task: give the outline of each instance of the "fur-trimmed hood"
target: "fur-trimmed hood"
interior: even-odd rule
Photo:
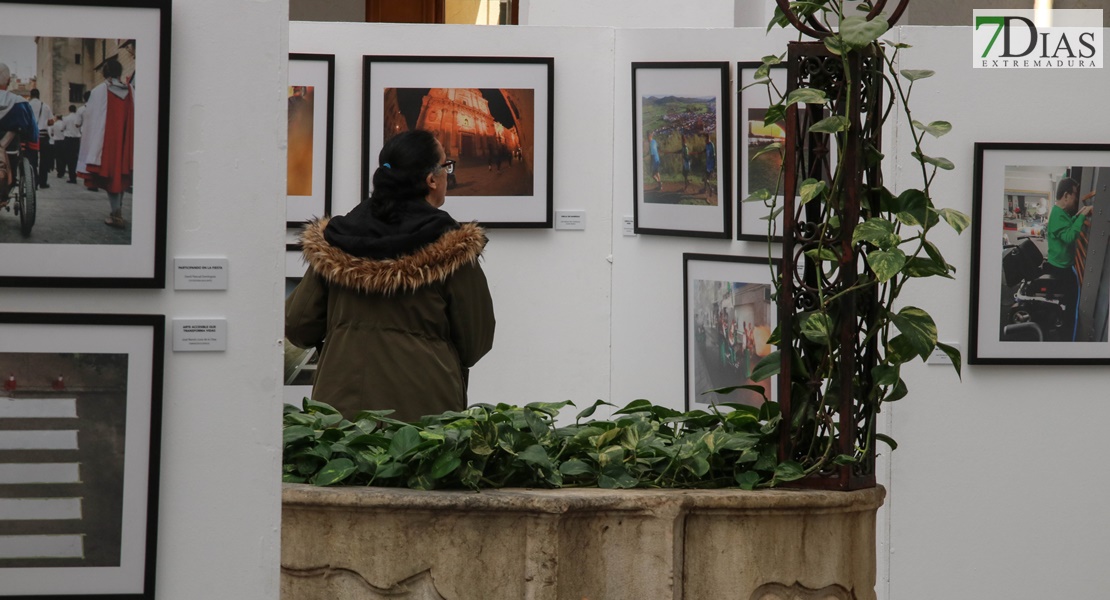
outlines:
[[[301,237],[304,260],[329,283],[367,293],[391,294],[413,290],[432,283],[441,282],[461,267],[476,262],[484,249],[487,239],[482,228],[472,223],[463,224],[457,229],[447,231],[435,241],[410,254],[391,259],[378,260],[353,256],[328,242],[324,237],[324,230],[330,219],[324,218],[311,222],[305,229]]]

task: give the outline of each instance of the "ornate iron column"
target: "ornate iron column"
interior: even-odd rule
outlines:
[[[866,245],[852,242],[856,225],[881,211],[881,133],[887,107],[882,49],[875,43],[837,55],[823,41],[834,34],[813,16],[801,18],[790,10],[788,0],[776,0],[794,28],[819,41],[790,43],[787,56],[788,92],[808,87],[825,93],[826,104],[793,104],[787,108],[784,156],[783,267],[779,299],[781,367],[778,391],[783,420],[780,430],[780,460],[794,460],[809,468],[825,458],[827,466],[792,484],[800,487],[848,490],[874,486],[874,422],[878,401],[872,371],[879,361],[876,337],[863,341],[879,309],[872,284],[865,259]],[[806,202],[800,201],[801,185],[808,179],[824,182],[832,193]],[[831,133],[810,133],[810,126],[829,117],[846,118],[846,127]],[[879,18],[887,0],[875,0],[867,19]],[[892,25],[904,11],[909,0],[901,0],[887,22]],[[813,327],[827,329],[827,339],[814,340]],[[831,459],[841,455],[856,458],[844,465]],[[808,319],[810,335],[801,335],[801,324]]]

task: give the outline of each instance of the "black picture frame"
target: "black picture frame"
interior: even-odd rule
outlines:
[[[0,493],[6,501],[0,512],[6,531],[0,535],[0,597],[67,599],[94,597],[124,600],[154,600],[155,590],[165,319],[164,315],[21,313],[0,313],[0,366],[5,381],[0,396]]]
[[[760,200],[747,200],[756,190],[765,189],[773,193],[774,189],[766,179],[766,171],[781,172],[781,152],[776,166],[774,152],[765,153],[755,157],[759,162],[760,169],[756,169],[751,157],[759,152],[759,147],[777,141],[762,138],[777,137],[785,145],[785,129],[780,137],[774,132],[753,131],[753,122],[762,125],[763,116],[758,111],[765,112],[769,105],[766,96],[766,87],[762,84],[754,85],[756,72],[764,64],[757,61],[742,61],[737,63],[737,168],[737,199],[736,239],[741,241],[774,242],[779,243],[783,242],[781,213],[776,219],[778,226],[776,235],[769,236],[766,219],[771,212]],[[768,67],[769,76],[781,92],[786,90],[786,68],[783,63]],[[783,207],[784,197],[779,195],[775,206]]]
[[[968,364],[988,365],[1110,365],[1110,344],[1107,340],[1110,293],[1110,260],[1105,242],[1110,226],[1110,144],[1081,144],[984,142],[975,144],[971,280]],[[1074,218],[1066,205],[1075,196],[1077,211],[1089,202],[1093,213],[1068,233]],[[1063,178],[1071,178],[1078,186],[1078,194],[1057,198]],[[1049,258],[1072,266],[1050,266]]]
[[[631,63],[632,107],[633,211],[634,233],[723,239],[732,237],[731,99],[729,92],[729,63],[724,61],[702,61],[698,62],[635,62]],[[707,138],[714,148],[711,160]]]
[[[61,120],[68,118],[70,105],[81,112],[82,125],[95,131],[79,140],[63,136],[38,151],[62,157],[69,179],[62,179],[56,168],[46,174],[48,187],[30,186],[20,197],[34,197],[34,202],[12,202],[23,207],[20,215],[0,210],[0,287],[83,288],[165,288],[166,269],[167,182],[170,81],[171,0],[96,0],[89,2],[54,0],[1,0],[0,53],[29,57],[19,62],[28,73],[13,72],[12,92],[29,98],[31,71],[43,100]],[[130,157],[125,149],[118,169],[95,162],[113,163],[97,152],[102,134],[107,113],[97,108],[108,106],[103,74],[97,68],[109,58],[116,58],[124,68],[121,79],[135,91],[122,105],[131,126]],[[60,68],[58,60],[87,65],[81,82],[70,81],[67,88],[52,85],[51,71]],[[89,166],[104,167],[107,173],[124,173],[123,179],[82,185]],[[118,220],[113,217],[104,184],[123,189]],[[39,69],[37,57],[39,46],[57,54],[48,66]],[[19,216],[35,215],[29,222],[21,222]],[[90,94],[88,110],[82,92]]]
[[[760,359],[776,349],[766,342],[777,323],[777,304],[772,300],[775,281],[780,271],[780,261],[746,256],[683,253],[684,364],[685,406],[687,411],[723,402],[761,406],[763,397],[751,390],[736,390],[726,395],[705,395],[706,391],[741,385],[762,385],[769,400],[777,397],[777,388],[773,380],[754,382],[750,380],[751,371]]]
[[[287,250],[299,250],[301,246],[297,239],[303,226],[315,218],[330,216],[332,209],[332,188],[335,76],[335,56],[328,54],[290,53],[289,58],[289,95],[288,108],[289,148],[287,166],[286,228]],[[322,130],[315,125],[324,123]],[[307,178],[304,172],[307,165]]]
[[[379,152],[386,140],[386,132],[422,128],[432,131],[443,145],[448,159],[456,161],[454,172],[449,175],[447,199],[442,208],[459,221],[476,221],[486,228],[553,228],[554,57],[388,56],[363,56],[362,197],[368,199]]]

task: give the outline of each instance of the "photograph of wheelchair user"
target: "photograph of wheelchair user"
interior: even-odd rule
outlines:
[[[1042,353],[1044,358],[1110,359],[1107,347],[1110,310],[1110,264],[1107,239],[1110,234],[1110,147],[1078,145],[1009,145],[1018,154],[987,156],[985,171],[977,170],[982,198],[975,203],[982,228],[978,252],[984,277],[987,273],[987,261],[997,260],[997,319],[991,319],[980,304],[980,342],[985,340],[990,321],[995,322],[993,336],[1000,348],[999,358],[1012,354],[1006,346],[1019,350],[1018,358],[1041,363],[1035,356]],[[1027,344],[1071,347],[1062,357],[1052,350],[1029,350]],[[975,276],[983,293],[981,302],[991,302],[982,277]],[[1001,247],[993,245],[991,231],[1000,233]],[[1001,181],[986,182],[991,171],[1001,176]]]

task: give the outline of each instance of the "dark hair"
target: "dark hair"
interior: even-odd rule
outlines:
[[[33,87],[30,91],[30,96],[33,98],[38,98],[40,97],[40,93],[38,89]]]
[[[109,58],[102,64],[102,72],[105,78],[120,78],[123,72],[123,68],[120,62],[113,58]]]
[[[1056,189],[1056,200],[1062,199],[1064,195],[1070,192],[1078,193],[1079,185],[1077,181],[1069,177],[1065,177],[1060,180]]]
[[[432,133],[424,130],[413,130],[398,134],[387,141],[379,154],[378,161],[379,165],[372,178],[373,190],[370,198],[371,212],[375,217],[384,221],[390,221],[400,205],[407,202],[417,201],[424,202],[429,190],[426,180],[427,175],[439,168],[439,158],[436,139]]]

